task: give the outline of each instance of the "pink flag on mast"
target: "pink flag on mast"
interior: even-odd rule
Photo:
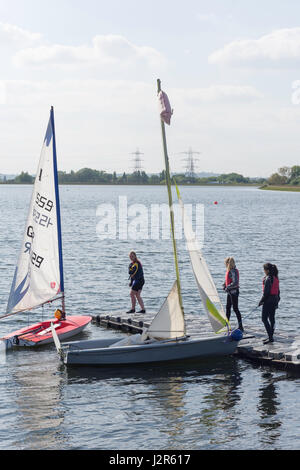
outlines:
[[[171,121],[171,117],[173,113],[168,97],[166,93],[162,91],[160,91],[158,95],[160,114],[162,121],[169,125]]]

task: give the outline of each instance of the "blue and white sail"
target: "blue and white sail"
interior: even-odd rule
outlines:
[[[7,307],[7,315],[31,309],[54,299],[59,293],[64,291],[61,243],[60,215],[58,185],[55,136],[54,117],[53,107],[51,112],[46,134],[43,145],[34,185],[30,206],[20,253],[14,276]]]

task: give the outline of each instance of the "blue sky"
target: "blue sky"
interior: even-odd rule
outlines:
[[[168,131],[168,142],[172,169],[179,172],[184,166],[179,153],[191,147],[201,152],[198,171],[230,172],[235,171],[252,176],[268,176],[280,166],[298,164],[300,152],[300,105],[295,95],[300,77],[300,3],[294,0],[274,1],[225,0],[221,1],[138,1],[54,0],[50,2],[42,0],[0,0],[0,150],[1,160],[0,173],[14,173],[23,170],[35,171],[51,104],[55,106],[59,163],[60,170],[77,170],[85,166],[119,172],[130,170],[132,153],[138,146],[144,154],[144,167],[147,172],[159,171],[163,167],[160,132],[156,99],[156,78],[160,77],[174,109],[173,121]]]

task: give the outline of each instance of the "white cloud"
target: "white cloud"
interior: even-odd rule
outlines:
[[[238,66],[281,67],[298,67],[300,64],[300,28],[292,28],[290,29],[282,29],[274,31],[257,39],[237,40],[226,45],[222,48],[212,53],[209,57],[209,62],[213,64],[226,64]]]
[[[57,81],[37,81],[15,80],[5,82],[6,90],[7,105],[30,107],[50,106],[52,104],[60,106],[69,110],[76,109],[96,109],[101,113],[109,112],[114,113],[116,117],[122,114],[137,114],[150,108],[155,109],[156,101],[152,99],[155,94],[155,84],[152,86],[146,83],[137,81],[115,80],[80,79],[68,79]]]
[[[58,45],[43,45],[38,47],[23,49],[17,52],[13,58],[13,64],[19,67],[25,66],[29,67],[31,66],[40,67],[52,65],[56,66],[59,65],[65,66],[82,64],[92,62],[93,60],[93,55],[91,50],[87,47],[82,46],[78,47]]]
[[[96,54],[99,59],[104,61],[108,60],[122,61],[135,61],[141,59],[146,61],[151,66],[157,66],[163,63],[164,61],[163,55],[153,48],[145,46],[137,46],[128,41],[127,39],[122,36],[116,35],[98,35],[93,39],[94,49]]]
[[[5,45],[3,46],[12,45],[18,47],[28,47],[32,45],[41,41],[42,35],[38,33],[33,33],[29,31],[23,29],[17,26],[1,22],[0,23],[0,45]]]
[[[0,147],[6,151],[5,171],[14,173],[23,169],[34,172],[47,119],[50,105],[55,107],[60,168],[68,170],[85,166],[112,171],[128,171],[130,164],[130,154],[138,145],[145,154],[145,166],[147,171],[158,171],[162,168],[160,130],[156,96],[156,84],[130,80],[95,80],[73,79],[69,80],[28,81],[18,80],[5,82],[7,99],[5,104],[0,106],[0,116],[3,126],[0,136]],[[167,90],[174,112],[172,124],[168,130],[168,143],[174,171],[181,171],[181,163],[173,156],[191,145],[203,152],[203,169],[217,171],[236,171],[251,175],[271,173],[272,169],[289,163],[299,152],[297,136],[300,120],[300,106],[279,107],[261,98],[259,91],[249,86],[214,85],[204,88],[168,88]],[[272,163],[267,159],[265,155],[272,155]],[[282,161],[282,154],[287,156]],[[286,145],[289,151],[285,152]]]
[[[161,53],[153,48],[145,46],[138,46],[128,41],[125,37],[117,35],[99,35],[94,37],[91,46],[84,45],[78,46],[66,46],[57,44],[28,48],[18,51],[13,58],[13,63],[19,67],[26,66],[37,67],[50,66],[75,67],[82,64],[89,66],[106,65],[122,65],[126,66],[134,64],[143,63],[151,68],[160,66],[164,64],[165,60]]]
[[[255,88],[251,86],[233,85],[212,85],[205,88],[178,89],[174,89],[174,96],[179,98],[183,102],[187,104],[197,106],[201,103],[212,103],[231,102],[231,103],[257,100],[263,98],[263,94]]]
[[[37,81],[15,80],[7,81],[2,83],[6,90],[6,101],[8,105],[29,106],[42,106],[57,103],[65,107],[96,108],[103,111],[132,114],[140,112],[155,112],[156,101],[155,96],[156,86],[142,81],[120,80],[73,79],[56,81]],[[168,93],[172,104],[181,115],[189,108],[198,109],[204,103],[220,104],[225,103],[236,104],[263,99],[263,94],[251,86],[214,85],[204,88],[169,88]]]

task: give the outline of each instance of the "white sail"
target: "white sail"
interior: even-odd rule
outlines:
[[[15,313],[33,308],[55,298],[60,291],[60,262],[58,236],[57,197],[56,193],[57,181],[54,123],[53,114],[51,114],[41,154],[33,190],[30,207],[19,257],[15,272],[7,307],[7,313]]]
[[[172,339],[181,337],[185,335],[185,326],[183,313],[180,305],[178,293],[177,282],[176,280],[168,296],[157,314],[153,320],[150,326],[147,331],[147,335],[150,337],[160,339]]]
[[[183,223],[186,242],[194,274],[198,288],[204,307],[212,326],[213,330],[217,332],[229,323],[226,316],[215,285],[206,262],[201,251],[195,234],[192,228],[191,222],[186,212],[177,186],[176,186],[179,203],[182,210]],[[219,310],[218,310],[214,304],[218,304]]]

